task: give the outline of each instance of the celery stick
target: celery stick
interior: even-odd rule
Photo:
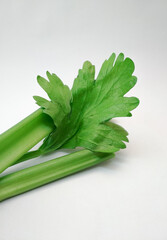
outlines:
[[[2,134],[0,136],[0,173],[4,170],[9,166],[11,165],[26,153],[35,145],[45,137],[51,132],[53,131],[54,127],[53,121],[52,120],[48,115],[44,114],[42,109],[39,109],[17,124]]]
[[[104,153],[94,153],[88,150],[82,150],[59,158],[51,160],[47,162],[43,163],[37,165],[5,176],[0,178],[0,202],[6,199],[25,192],[33,189],[48,183],[64,177],[80,171],[95,165],[106,160],[110,159],[115,155],[112,153],[108,154]]]

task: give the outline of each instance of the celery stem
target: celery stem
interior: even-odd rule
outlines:
[[[0,173],[13,164],[32,148],[34,146],[50,133],[54,130],[54,125],[52,120],[48,115],[44,114],[42,109],[39,109],[33,113],[23,120],[2,134],[0,136]]]
[[[112,158],[115,154],[94,153],[88,150],[81,150],[62,157],[57,158],[44,163],[39,164],[5,176],[0,178],[0,202],[6,199],[25,192],[33,189],[48,183],[64,177],[80,171],[95,165],[99,163]]]

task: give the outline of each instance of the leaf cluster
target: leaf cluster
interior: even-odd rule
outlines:
[[[96,79],[95,78],[95,67],[88,61],[84,62],[82,69],[79,70],[78,75],[75,79],[71,90],[54,74],[47,73],[48,80],[42,77],[38,76],[38,84],[45,90],[49,97],[50,101],[40,97],[36,96],[34,98],[39,106],[43,108],[44,113],[48,114],[53,120],[55,125],[55,129],[44,141],[39,150],[43,154],[62,148],[71,148],[82,147],[97,152],[107,152],[105,153],[115,152],[126,147],[124,142],[128,142],[127,131],[118,125],[110,121],[111,120],[117,117],[127,117],[131,116],[131,111],[137,107],[140,101],[135,97],[125,97],[125,94],[136,84],[137,78],[133,76],[134,68],[134,62],[129,58],[125,58],[122,53],[117,56],[113,53],[109,59],[104,62]]]

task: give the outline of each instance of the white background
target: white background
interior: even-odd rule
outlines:
[[[85,60],[90,60],[96,67],[97,73],[104,59],[108,58],[112,52],[123,52],[135,62],[136,67],[135,74],[138,78],[138,83],[129,94],[140,98],[140,106],[133,113],[133,118],[122,119],[117,121],[128,130],[130,142],[125,150],[119,152],[114,159],[96,167],[0,203],[0,240],[45,240],[112,240],[167,240],[167,141],[166,137],[167,133],[167,102],[166,98],[167,84],[167,1],[160,0],[156,1],[152,0],[114,0],[86,0],[82,1],[78,0],[67,1],[63,0],[32,0],[27,1],[23,0],[0,0],[0,102],[1,106],[0,117],[0,129],[1,133],[37,109],[32,98],[33,95],[45,95],[35,81],[38,74],[44,76],[46,70],[57,73],[65,83],[71,86],[74,78]],[[36,160],[14,168],[10,168],[5,174],[43,160],[37,158]],[[48,159],[64,154],[60,152],[48,157]]]

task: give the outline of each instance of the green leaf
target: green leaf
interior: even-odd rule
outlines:
[[[49,101],[43,98],[38,96],[34,96],[34,98],[37,104],[43,108],[43,112],[49,115],[53,120],[56,127],[59,127],[63,119],[70,113],[71,109],[72,94],[68,86],[64,85],[60,79],[58,78],[56,74],[51,74],[47,72],[48,81],[44,78],[40,76],[37,77],[37,80],[40,86],[42,87],[49,97],[51,101]]]
[[[128,142],[127,133],[124,129],[120,127],[120,126],[113,123],[109,122],[105,124],[96,124],[88,122],[85,122],[78,131],[76,135],[72,138],[65,144],[64,144],[63,148],[74,148],[77,146],[83,147],[97,152],[115,152],[122,148],[122,149],[126,147],[124,143],[122,142],[124,141]]]
[[[134,97],[125,97],[124,95],[136,84],[137,78],[132,75],[134,71],[134,64],[132,60],[128,58],[124,59],[124,55],[122,53],[116,58],[115,54],[112,54],[110,58],[104,62],[95,81],[95,68],[88,60],[83,64],[83,68],[79,70],[78,75],[73,84],[72,91],[73,101],[71,105],[71,112],[64,117],[57,128],[44,140],[44,142],[40,148],[41,152],[46,153],[61,148],[74,148],[78,146],[86,148],[93,151],[104,152],[114,152],[126,147],[124,142],[128,141],[127,136],[127,132],[122,128],[114,123],[108,122],[111,119],[118,117],[127,117],[131,116],[131,111],[138,106],[139,100]],[[47,82],[42,79],[40,85],[44,88],[51,100],[55,98],[55,89],[51,89]],[[54,88],[56,88],[56,83],[54,79]],[[60,103],[59,99],[56,99],[56,103]],[[52,83],[50,75],[48,75],[49,79]],[[63,95],[59,95],[60,99]]]
[[[104,77],[112,70],[116,56],[114,52],[107,61],[106,59],[104,62],[105,63],[103,63],[98,75],[97,79],[95,80],[98,81],[100,79],[106,78]]]

